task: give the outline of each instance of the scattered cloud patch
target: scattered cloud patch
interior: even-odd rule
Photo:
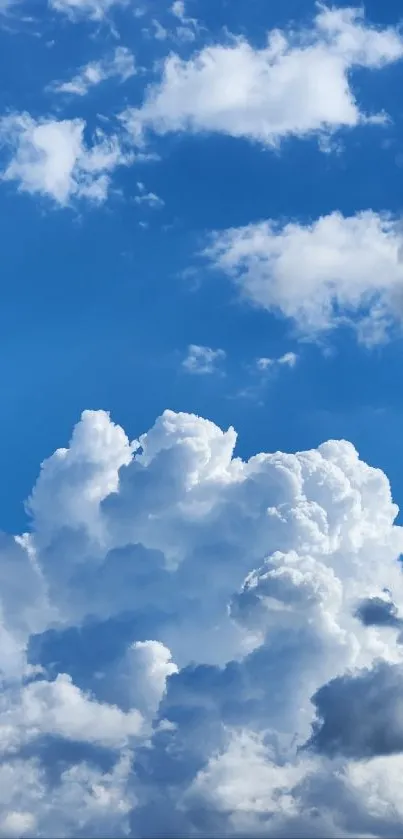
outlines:
[[[153,209],[161,209],[165,206],[165,202],[159,196],[152,192],[147,192],[146,188],[142,182],[137,182],[137,186],[139,193],[134,199],[136,204],[143,205],[147,205]]]
[[[277,358],[263,357],[256,359],[256,366],[259,371],[264,372],[270,369],[274,368],[278,366],[287,366],[291,368],[295,366],[297,362],[298,358],[297,354],[293,352],[288,352]]]
[[[298,30],[273,30],[267,34],[267,46],[257,50],[243,38],[232,38],[227,45],[217,44],[206,47],[187,61],[172,53],[165,60],[161,81],[150,87],[141,108],[128,109],[122,117],[137,142],[143,141],[148,130],[163,135],[169,132],[216,132],[257,142],[269,147],[277,147],[287,136],[305,137],[315,134],[328,136],[341,128],[351,128],[362,123],[384,121],[384,114],[364,114],[356,100],[349,75],[354,68],[379,69],[403,57],[403,37],[398,29],[392,27],[376,28],[366,21],[362,9],[321,7],[318,11],[311,27]],[[180,1],[170,9],[182,19],[184,7]]]
[[[300,357],[295,352],[288,352],[278,357],[270,357],[264,356],[254,359],[253,363],[246,366],[249,375],[246,385],[237,390],[231,398],[239,398],[252,400],[261,406],[265,404],[265,398],[268,384],[273,382],[280,370],[287,368],[291,370],[295,367]]]
[[[51,199],[60,206],[67,206],[73,198],[84,198],[95,203],[101,203],[106,200],[110,187],[111,172],[119,165],[126,165],[133,160],[132,154],[124,154],[116,136],[109,137],[99,130],[96,132],[92,146],[87,146],[84,137],[85,123],[82,119],[66,120],[35,120],[28,114],[16,114],[2,119],[0,123],[0,140],[5,147],[11,150],[11,158],[2,173],[2,180],[16,182],[20,191],[45,196]]]
[[[156,19],[152,19],[152,25],[154,28],[154,36],[156,40],[163,41],[167,39],[169,35],[168,30]],[[147,32],[150,30],[144,30]]]
[[[130,50],[124,47],[117,47],[112,58],[93,62],[86,65],[68,82],[56,83],[50,87],[55,92],[83,96],[93,87],[110,78],[118,78],[123,82],[136,74],[136,67],[134,57]]]
[[[188,352],[186,357],[182,363],[183,368],[189,373],[201,375],[210,374],[216,371],[220,363],[225,360],[226,354],[222,349],[213,349],[208,347],[191,344],[188,348]]]
[[[84,18],[88,18],[96,21],[100,21],[104,19],[109,11],[115,6],[126,6],[130,0],[48,0],[50,8],[66,15],[72,22]]]
[[[181,40],[191,42],[195,40],[200,28],[198,22],[195,18],[188,17],[186,13],[186,9],[184,0],[174,0],[174,1],[170,9],[172,15],[173,15],[180,21],[180,25],[176,29],[176,35]]]
[[[288,223],[283,225],[271,220],[214,234],[205,255],[213,265],[231,278],[245,297],[257,305],[291,320],[303,336],[313,336],[346,322],[354,326],[360,341],[368,345],[385,341],[392,326],[400,323],[403,270],[402,252],[403,238],[401,223],[387,216],[370,211],[365,211],[346,218],[338,211],[322,217],[310,224]]]
[[[185,11],[185,5],[184,0],[176,0],[172,5],[170,10],[173,15],[178,18],[182,21],[186,20]]]

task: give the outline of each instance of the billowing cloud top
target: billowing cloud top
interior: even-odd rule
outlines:
[[[363,463],[351,443],[331,440],[315,450],[293,454],[257,454],[246,462],[235,456],[236,433],[193,415],[165,411],[150,431],[132,443],[105,412],[85,411],[68,445],[45,461],[27,506],[33,519],[30,533],[18,538],[3,537],[0,567],[2,585],[0,743],[2,762],[0,777],[1,835],[181,835],[322,836],[391,835],[402,815],[395,786],[402,765],[403,732],[398,698],[403,684],[403,649],[400,642],[403,589],[399,557],[403,550],[403,535],[385,474]],[[78,633],[86,667],[82,670],[69,658],[73,633]],[[91,635],[110,639],[91,660],[85,649]],[[114,628],[126,621],[126,646],[113,646]],[[382,620],[375,616],[388,612],[394,619]]]

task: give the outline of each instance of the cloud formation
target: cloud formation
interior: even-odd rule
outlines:
[[[146,434],[133,443],[105,412],[86,411],[75,428],[70,444],[45,461],[27,506],[32,522],[30,533],[16,539],[5,536],[0,551],[2,636],[19,657],[0,655],[2,690],[0,710],[0,835],[185,836],[391,836],[402,817],[399,788],[402,758],[400,693],[403,651],[399,616],[403,608],[403,583],[400,562],[403,540],[386,475],[362,462],[353,446],[345,441],[328,441],[315,450],[293,454],[258,454],[245,461],[234,455],[237,434],[196,416],[166,411]],[[79,631],[82,654],[97,631],[107,638],[125,615],[133,629],[127,649],[111,656],[105,643],[75,676],[56,664],[73,626]],[[368,619],[368,603],[392,603],[394,620]],[[40,657],[31,658],[33,637]]]
[[[402,697],[403,675],[402,665],[382,663],[372,669],[360,671],[354,675],[340,676],[321,688],[313,697],[319,720],[314,725],[314,732],[309,745],[322,753],[333,755],[342,754],[355,758],[367,758],[401,753],[403,749],[403,701]]]
[[[2,118],[0,122],[0,142],[11,151],[11,157],[2,174],[2,180],[16,182],[20,191],[48,197],[58,205],[65,206],[74,198],[86,199],[96,203],[102,203],[109,193],[111,172],[118,166],[128,164],[134,158],[123,151],[116,136],[108,136],[99,129],[95,134],[92,145],[88,147],[84,139],[85,123],[83,119],[47,120],[34,120],[27,112]]]
[[[138,195],[135,196],[134,201],[139,205],[146,205],[152,209],[162,209],[165,204],[164,200],[159,196],[153,192],[146,190],[145,185],[141,182],[137,182]]]
[[[112,57],[97,61],[91,62],[84,66],[79,71],[70,81],[56,83],[51,86],[52,90],[59,93],[68,93],[74,95],[83,96],[93,87],[110,78],[117,78],[124,82],[136,73],[136,67],[134,57],[130,50],[124,47],[117,47]]]
[[[187,354],[182,363],[183,368],[189,373],[203,375],[212,373],[217,370],[219,364],[225,360],[226,354],[222,349],[213,349],[209,347],[192,344],[188,347]]]
[[[165,60],[161,80],[150,87],[142,107],[127,110],[123,119],[137,142],[143,142],[148,131],[162,135],[172,132],[215,132],[256,142],[269,147],[277,147],[287,136],[306,137],[317,134],[327,136],[342,128],[352,128],[362,123],[384,121],[384,115],[363,113],[356,99],[351,81],[351,71],[356,68],[379,69],[403,57],[403,39],[397,27],[376,28],[366,21],[362,9],[320,7],[311,26],[295,30],[273,30],[267,33],[267,44],[263,49],[256,48],[241,37],[232,37],[227,44],[207,46],[186,61],[171,53]],[[173,4],[180,10],[182,4]]]
[[[111,10],[113,6],[124,6],[128,4],[129,0],[49,0],[49,6],[56,11],[63,13],[72,21],[75,21],[87,17],[95,21],[100,21],[106,17],[107,13]]]
[[[273,368],[280,366],[284,366],[292,368],[296,365],[298,358],[297,354],[293,352],[288,352],[277,358],[265,357],[261,357],[256,360],[256,367],[260,372],[264,372]]]
[[[345,323],[353,325],[361,342],[368,344],[379,343],[386,339],[390,329],[400,322],[403,273],[402,251],[403,239],[401,223],[387,216],[368,210],[349,217],[335,211],[308,224],[293,222],[282,225],[272,219],[215,233],[204,254],[214,266],[232,279],[245,297],[257,305],[291,320],[303,336],[311,336]]]

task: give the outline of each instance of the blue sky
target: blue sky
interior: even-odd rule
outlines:
[[[248,455],[257,449],[310,447],[331,436],[352,438],[365,458],[392,473],[395,493],[399,493],[400,476],[389,432],[401,410],[399,379],[399,338],[388,346],[369,350],[358,347],[343,331],[324,338],[329,357],[316,347],[298,346],[286,321],[241,303],[224,277],[213,275],[195,259],[209,230],[244,225],[263,218],[308,220],[338,209],[347,216],[365,208],[399,214],[402,171],[400,87],[402,67],[398,62],[379,71],[353,71],[351,83],[365,109],[388,111],[390,124],[337,132],[344,149],[336,155],[320,153],[316,138],[291,138],[276,152],[225,136],[172,135],[153,144],[161,159],[116,171],[114,186],[122,191],[99,206],[80,203],[57,209],[47,196],[17,195],[14,182],[4,184],[0,194],[3,250],[2,377],[6,398],[1,417],[1,434],[8,441],[1,454],[1,465],[8,478],[2,489],[2,527],[22,528],[24,517],[21,501],[30,490],[39,464],[56,446],[66,443],[73,423],[85,407],[105,408],[135,437],[166,407],[203,414],[223,425],[234,424],[239,432],[242,453]],[[208,4],[190,10],[205,28],[195,42],[158,41],[153,37],[152,18],[171,26],[175,19],[162,4],[145,5],[144,16],[136,18],[131,9],[115,9],[109,20],[96,25],[84,18],[73,24],[39,2],[9,12],[0,31],[3,72],[2,113],[27,110],[36,117],[84,118],[90,132],[98,115],[113,117],[128,104],[141,102],[145,85],[154,79],[153,64],[174,48],[184,57],[201,45],[221,38],[224,25],[261,46],[266,30],[313,17],[314,5],[297,3],[268,4],[255,1],[247,11],[244,3]],[[118,85],[111,79],[81,97],[46,92],[51,81],[72,78],[80,66],[102,58],[118,44],[131,50],[146,72]],[[271,378],[261,400],[236,398],[238,393],[253,384],[247,369],[257,356],[277,356],[296,347],[301,359],[296,370]],[[223,348],[227,354],[226,378],[188,376],[180,366],[189,343]],[[394,24],[400,19],[396,3],[368,4],[367,15],[376,23]],[[134,204],[138,180],[166,202],[161,211]]]
[[[403,32],[398,0],[368,0],[364,9],[339,1],[334,7],[298,0],[0,0],[0,237],[2,242],[0,528],[9,535],[30,532],[13,562],[14,537],[4,536],[4,647],[11,650],[1,668],[20,751],[4,764],[19,783],[49,791],[40,772],[51,769],[59,779],[46,814],[28,796],[21,802],[11,783],[0,793],[0,835],[313,835],[312,807],[329,781],[326,740],[339,690],[351,691],[351,702],[364,683],[363,667],[384,693],[389,717],[399,716],[396,698],[402,676],[399,622],[368,629],[352,618],[357,598],[382,598],[389,588],[397,611],[403,602],[398,556],[403,552],[393,501],[402,508]],[[381,812],[402,760],[398,720],[382,748],[357,737],[357,752],[343,753],[343,731],[338,739],[348,815],[333,805],[331,792],[317,835],[379,835],[398,829]],[[287,757],[276,764],[270,743],[308,743],[314,713],[324,724],[305,766],[287,744]],[[113,791],[108,823],[84,792],[91,783]],[[380,811],[363,821],[367,778],[379,786]],[[57,775],[60,759],[67,772],[78,772],[77,823],[68,815],[71,775]],[[274,702],[269,715],[262,698],[273,677],[280,682],[284,716]],[[236,807],[238,785],[253,771],[257,798]],[[272,827],[269,788],[274,765],[282,802]],[[278,624],[260,604],[271,596],[286,604]],[[164,772],[178,773],[177,809],[165,788]],[[279,666],[284,635],[295,682]],[[27,590],[19,590],[15,562],[27,563]],[[308,452],[246,463],[259,452]],[[349,440],[358,450],[362,463],[344,443],[318,449],[327,440]],[[53,708],[54,727],[45,724],[39,708]],[[130,450],[128,440],[142,438],[143,455]],[[73,723],[69,712],[78,702],[83,724]],[[148,763],[144,726],[154,748]],[[308,686],[297,710],[301,678]],[[29,671],[34,663],[44,668],[44,678]],[[206,721],[203,696],[215,712]],[[155,802],[161,807],[162,828],[155,820]],[[304,609],[313,609],[311,622],[303,624]],[[170,766],[171,745],[181,764]]]

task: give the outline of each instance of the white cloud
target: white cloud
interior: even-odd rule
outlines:
[[[161,41],[165,41],[168,36],[168,32],[166,28],[162,26],[162,24],[157,20],[153,18],[152,23],[154,30],[154,35],[155,39]]]
[[[91,87],[95,86],[108,79],[118,77],[122,82],[127,80],[136,73],[136,69],[134,57],[130,50],[124,47],[118,47],[111,58],[89,63],[80,69],[78,73],[69,82],[57,83],[51,86],[51,89],[60,93],[68,93],[81,96],[85,95]]]
[[[369,344],[384,340],[392,324],[400,320],[400,303],[403,274],[402,248],[403,238],[401,223],[371,211],[366,211],[347,218],[338,212],[320,218],[310,224],[288,223],[283,226],[270,220],[216,233],[205,253],[215,266],[231,277],[246,297],[259,306],[292,320],[302,334],[310,336],[343,323],[353,323],[362,342]]]
[[[170,650],[161,643],[156,641],[133,642],[119,664],[114,676],[119,685],[120,702],[124,701],[129,707],[138,709],[146,720],[153,719],[157,713],[160,703],[164,696],[168,679],[172,674],[177,673],[178,669],[172,658]]]
[[[292,368],[296,365],[298,358],[297,354],[293,352],[288,352],[277,358],[261,357],[256,360],[256,366],[259,371],[263,372],[271,368],[279,366],[287,366]]]
[[[227,750],[212,756],[205,769],[200,772],[185,797],[185,801],[203,800],[214,809],[229,812],[233,829],[242,826],[241,815],[275,817],[279,820],[283,817],[297,816],[298,810],[291,794],[291,789],[306,775],[307,767],[302,765],[292,767],[275,765],[272,754],[259,737],[245,731],[230,735]],[[242,773],[238,772],[242,765]]]
[[[194,41],[200,29],[198,22],[195,18],[187,17],[185,4],[184,0],[175,0],[170,8],[171,14],[177,18],[180,22],[180,24],[176,29],[176,34],[179,40],[191,42]]]
[[[227,645],[240,644],[239,625],[248,626],[246,604],[251,602],[250,582],[243,595],[244,579],[254,570],[262,581],[270,568],[282,570],[282,581],[323,579],[324,592],[335,586],[335,603],[330,600],[319,622],[328,621],[328,633],[336,620],[347,621],[337,636],[347,659],[359,638],[363,667],[373,643],[379,654],[389,632],[395,637],[397,629],[365,630],[355,616],[358,602],[388,586],[396,604],[401,582],[397,558],[403,545],[402,530],[393,526],[396,511],[385,475],[362,464],[350,443],[327,443],[317,451],[293,455],[258,455],[246,463],[232,457],[236,439],[233,428],[224,433],[212,423],[193,416],[166,411],[147,434],[131,445],[122,431],[103,412],[86,412],[75,430],[69,448],[61,450],[44,464],[30,503],[34,531],[29,541],[52,595],[52,603],[66,619],[79,619],[87,613],[89,592],[91,613],[104,617],[140,607],[184,616],[187,629],[166,626],[155,638],[171,650],[175,664],[212,655],[214,661],[226,662]],[[243,596],[237,602],[237,627],[226,616],[226,607],[238,590]],[[284,591],[284,603],[290,600],[291,592]],[[235,518],[237,539],[235,543],[232,512]],[[207,583],[212,572],[216,584]],[[202,639],[215,637],[215,645]],[[339,597],[344,585],[343,607]],[[308,612],[301,610],[301,622]]]
[[[130,463],[136,444],[130,444],[122,428],[111,422],[109,415],[105,412],[85,411],[74,430],[69,448],[60,448],[41,465],[40,477],[27,504],[27,508],[36,524],[36,528],[41,535],[41,546],[46,545],[67,522],[74,528],[86,527],[101,539],[102,525],[99,514],[99,505],[102,500],[119,488],[119,469]]]
[[[171,7],[171,13],[182,21],[186,19],[185,10],[185,5],[184,0],[175,0]]]
[[[365,21],[362,10],[349,8],[333,9],[320,6],[311,28],[268,32],[266,48],[256,49],[243,38],[233,38],[229,44],[208,46],[187,61],[171,53],[165,61],[161,81],[150,87],[141,109],[128,109],[124,116],[125,123],[137,142],[141,142],[148,129],[160,134],[183,131],[196,132],[217,132],[258,142],[266,146],[278,146],[281,140],[289,136],[305,137],[316,133],[328,135],[343,127],[350,128],[368,120],[378,122],[384,118],[378,114],[367,115],[362,112],[354,94],[350,78],[351,70],[357,67],[379,69],[403,56],[403,39],[397,28],[374,28]],[[182,12],[182,4],[174,4],[177,14]]]
[[[36,821],[32,813],[27,812],[9,811],[1,821],[0,831],[0,835],[10,837],[10,839],[17,838],[32,834],[36,826]]]
[[[128,835],[127,815],[135,801],[128,788],[128,778],[131,767],[130,755],[123,754],[109,772],[103,772],[84,762],[75,765],[62,771],[60,781],[51,794],[45,768],[38,761],[16,759],[7,763],[3,761],[0,768],[0,835],[6,839],[37,836],[49,838],[56,835],[72,836],[90,831],[92,835]]]
[[[43,615],[42,631],[50,626],[63,638],[65,628],[76,626],[82,652],[93,638],[84,675],[92,685],[88,689],[59,667],[53,679],[46,671],[36,675],[1,674],[0,741],[4,757],[0,769],[0,835],[167,835],[166,825],[178,835],[211,836],[387,836],[398,835],[402,754],[379,755],[379,732],[395,733],[392,750],[402,735],[400,705],[396,690],[402,678],[403,583],[400,560],[403,538],[386,475],[362,462],[352,444],[332,440],[313,450],[296,454],[260,453],[246,461],[234,456],[237,435],[197,416],[166,411],[148,432],[132,443],[105,412],[85,412],[68,445],[45,461],[29,504],[32,517],[31,533],[18,542],[18,575],[13,579],[8,539],[0,556],[1,622],[11,638],[17,636],[23,655],[31,632],[38,632],[37,616],[45,589],[54,611]],[[114,625],[130,614],[133,635],[124,653],[102,667],[94,660],[113,639]],[[352,722],[357,750],[367,749],[364,762],[343,747]],[[368,610],[368,602],[386,602],[393,620],[379,620],[379,610]],[[105,772],[95,747],[110,750],[112,769]],[[344,720],[334,710],[340,696],[352,698],[344,703]],[[76,757],[72,745],[88,750],[85,759]],[[385,701],[374,705],[373,683]],[[337,755],[330,755],[325,742],[337,745]],[[68,633],[60,649],[71,653]],[[31,576],[25,584],[24,561]],[[59,661],[60,652],[46,661]]]
[[[222,349],[213,349],[209,347],[202,346],[191,344],[188,348],[187,355],[181,364],[187,372],[195,374],[210,374],[214,372],[219,364],[225,359],[226,355]]]
[[[123,6],[127,5],[128,0],[48,0],[50,8],[65,14],[73,21],[85,17],[98,21],[102,20],[113,7],[119,5]]]
[[[59,205],[67,205],[73,198],[83,198],[98,203],[106,200],[110,186],[111,173],[118,165],[125,165],[132,161],[132,156],[123,152],[116,137],[107,137],[101,130],[95,133],[93,145],[88,147],[84,140],[85,121],[78,119],[57,121],[52,119],[35,121],[29,114],[16,114],[2,119],[0,125],[0,140],[11,150],[12,156],[2,175],[3,180],[17,182],[20,191],[46,196]]]
[[[139,189],[140,194],[134,197],[135,203],[140,205],[144,204],[148,205],[151,209],[162,209],[165,204],[164,200],[159,197],[159,196],[152,192],[145,192],[143,187],[143,189]]]
[[[84,695],[67,674],[59,674],[55,681],[37,680],[23,687],[16,696],[11,692],[3,692],[0,705],[0,749],[3,754],[16,751],[22,746],[39,737],[51,735],[78,742],[88,743],[111,748],[123,748],[135,737],[139,737],[145,733],[143,716],[136,708],[124,713],[120,708],[96,701],[92,698]],[[137,679],[137,673],[133,670],[133,678]]]

